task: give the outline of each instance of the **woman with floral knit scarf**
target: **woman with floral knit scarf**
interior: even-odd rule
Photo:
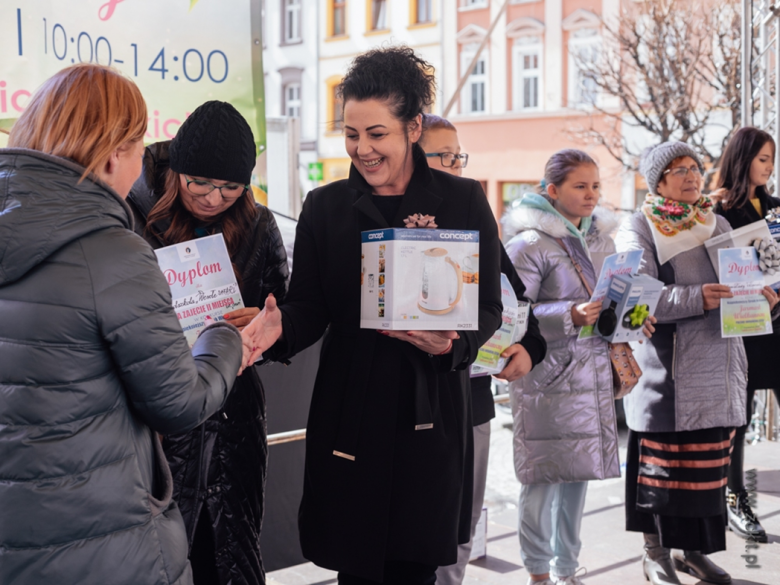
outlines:
[[[665,285],[655,315],[658,320],[653,338],[637,349],[635,355],[644,373],[637,387],[624,400],[629,432],[626,478],[626,530],[644,532],[646,554],[643,563],[644,575],[653,584],[680,584],[675,571],[684,571],[710,583],[730,583],[732,578],[705,555],[725,549],[726,512],[724,494],[734,428],[744,424],[747,362],[741,338],[721,338],[720,329],[719,300],[733,296],[727,286],[720,285],[703,243],[708,239],[731,229],[727,221],[713,212],[711,200],[701,195],[702,162],[687,143],[667,142],[646,150],[640,162],[640,172],[645,176],[650,192],[640,210],[626,220],[615,237],[618,252],[640,249],[644,252],[640,272],[662,280]],[[772,308],[777,304],[778,297],[770,289],[763,291]]]

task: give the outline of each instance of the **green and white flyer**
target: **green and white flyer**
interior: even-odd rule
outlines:
[[[497,374],[503,370],[506,364],[506,358],[502,358],[501,354],[511,345],[521,340],[527,329],[530,307],[530,303],[518,301],[513,288],[506,275],[502,273],[501,278],[502,301],[503,305],[502,323],[491,338],[480,348],[477,358],[471,368],[471,375],[490,374]]]
[[[731,337],[764,335],[773,333],[769,304],[761,292],[764,285],[764,278],[755,248],[751,247],[740,248],[723,248],[718,250],[720,283],[730,287],[734,298],[721,299],[720,311],[722,337]]]

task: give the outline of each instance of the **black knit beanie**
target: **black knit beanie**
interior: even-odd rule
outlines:
[[[230,103],[218,101],[210,101],[201,105],[184,121],[171,143],[169,148],[170,168],[177,173],[223,181],[229,181],[249,185],[256,158],[256,149],[253,134],[247,122]]]

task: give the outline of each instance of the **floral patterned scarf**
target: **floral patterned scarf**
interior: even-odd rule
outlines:
[[[709,197],[703,196],[693,204],[684,203],[652,194],[648,194],[641,208],[650,225],[660,264],[663,264],[675,256],[702,244],[711,237],[716,226],[716,218],[712,210],[713,205]]]

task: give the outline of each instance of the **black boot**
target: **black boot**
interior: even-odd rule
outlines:
[[[682,585],[678,578],[671,558],[669,549],[661,547],[658,534],[644,534],[645,542],[644,546],[645,554],[643,561],[643,569],[645,577],[653,585]]]
[[[744,490],[737,492],[728,491],[727,501],[728,521],[729,529],[739,537],[759,543],[764,543],[768,542],[767,534],[760,524],[758,519],[752,510],[749,503],[748,493]]]
[[[697,551],[685,551],[673,550],[672,556],[676,570],[690,574],[702,581],[723,585],[730,584],[732,580],[730,575],[720,567],[716,565],[705,555]]]

